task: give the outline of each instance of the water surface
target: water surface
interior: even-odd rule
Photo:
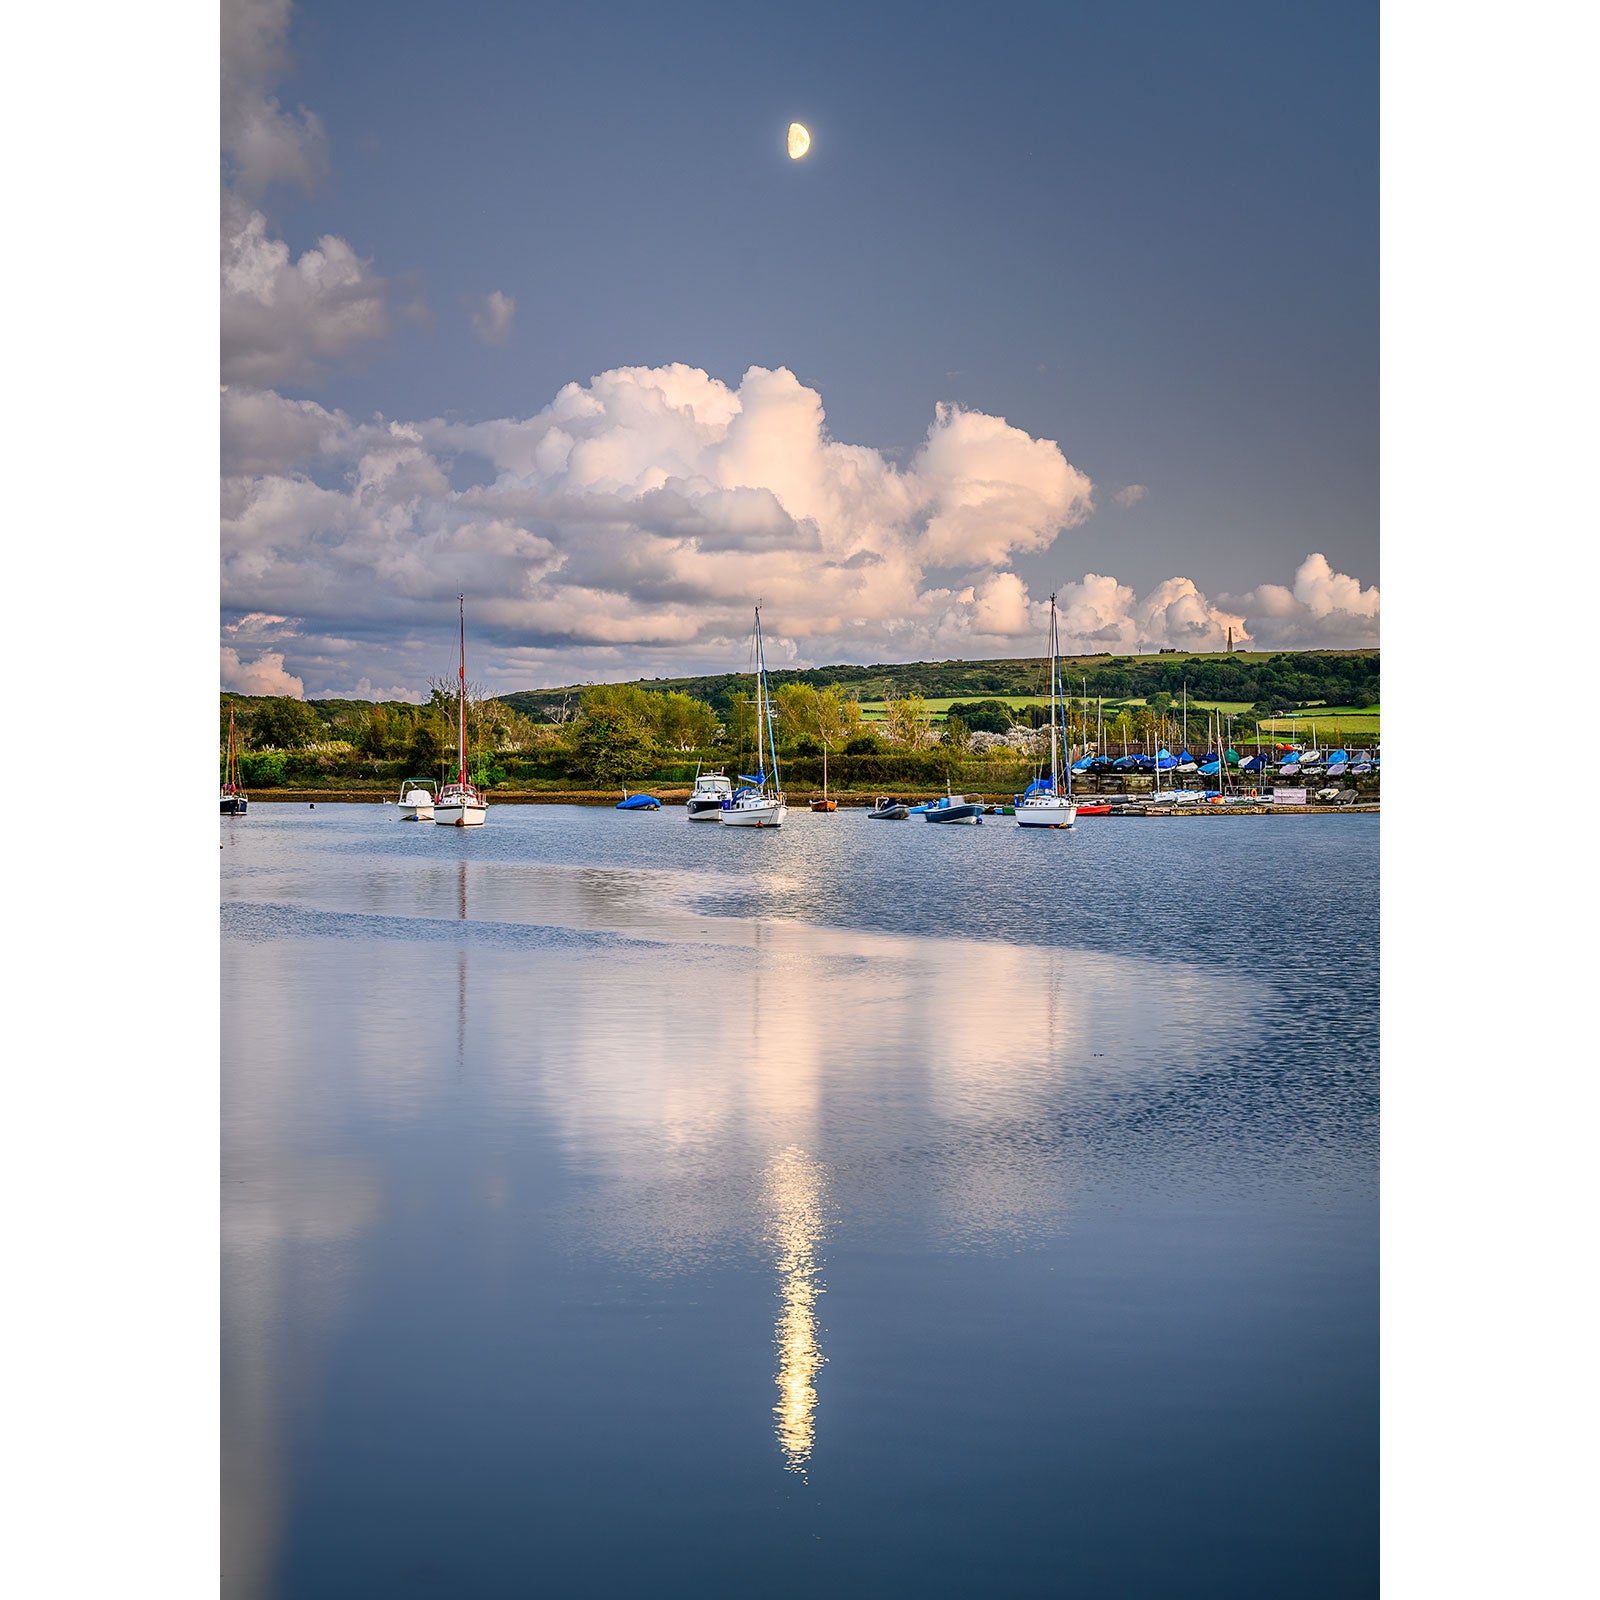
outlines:
[[[238,1596],[1358,1595],[1376,1591],[1376,1225],[1377,817],[1087,819],[1069,835],[794,813],[776,834],[688,823],[682,813],[500,806],[472,832],[397,822],[391,807],[253,804],[249,818],[223,821],[225,1590]]]

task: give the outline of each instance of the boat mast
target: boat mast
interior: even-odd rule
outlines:
[[[465,729],[465,702],[466,696],[464,666],[464,593],[457,595],[460,612],[460,653],[458,727],[458,783],[464,787],[468,779],[465,769],[466,746]]]
[[[774,765],[773,782],[774,792],[781,792],[781,781],[775,736],[771,723],[772,715],[770,695],[767,690],[765,674],[764,647],[760,621],[760,604],[755,609],[756,648],[758,672],[758,691],[757,702],[758,724],[758,765],[764,774],[760,751],[761,721],[764,714],[767,725],[767,741]]]
[[[1060,785],[1057,728],[1057,639],[1055,593],[1050,595],[1050,622],[1049,645],[1050,652],[1049,677],[1051,736],[1051,793],[1058,793]]]

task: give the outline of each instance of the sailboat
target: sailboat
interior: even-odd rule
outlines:
[[[1059,645],[1056,596],[1050,595],[1049,650],[1050,727],[1050,777],[1035,779],[1015,802],[1015,817],[1019,826],[1063,829],[1072,827],[1077,818],[1077,807],[1071,796],[1070,754],[1065,751],[1065,703],[1060,691]]]
[[[781,790],[778,758],[773,733],[773,715],[771,699],[767,688],[759,604],[756,606],[753,647],[756,661],[756,709],[757,773],[753,775],[739,774],[742,785],[718,813],[719,821],[725,825],[752,827],[776,827],[783,823],[787,810],[786,798]],[[765,756],[770,752],[774,770],[770,787],[764,769]]]
[[[240,777],[233,705],[229,705],[229,736],[224,779],[220,793],[220,815],[242,816],[247,814],[247,798],[243,792]]]
[[[459,595],[461,648],[460,661],[458,721],[458,776],[456,782],[445,785],[438,795],[434,807],[435,824],[460,827],[484,825],[486,814],[486,801],[477,788],[468,779],[466,765],[465,703],[466,699],[464,635],[464,595]]]
[[[813,798],[810,804],[810,809],[814,812],[820,812],[824,813],[837,811],[837,801],[828,796],[828,778],[827,765],[828,745],[823,743],[823,792],[821,798]]]

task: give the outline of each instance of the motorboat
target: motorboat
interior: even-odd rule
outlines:
[[[398,804],[400,820],[421,821],[433,820],[437,785],[430,779],[408,778],[402,784]]]
[[[893,797],[879,796],[875,800],[873,806],[867,813],[868,820],[907,820],[909,813],[909,809],[906,803]]]
[[[757,771],[755,775],[739,774],[740,785],[716,815],[723,825],[761,828],[781,826],[787,814],[786,798],[782,791],[773,722],[774,713],[767,685],[759,604],[755,607],[754,650],[757,668],[756,681],[756,715]],[[774,771],[769,785],[764,769],[765,759],[770,754]]]
[[[459,595],[461,648],[459,678],[458,725],[458,774],[456,782],[443,786],[434,803],[434,820],[437,825],[463,827],[483,825],[486,819],[487,800],[467,776],[467,745],[465,727],[466,684],[465,675],[464,628],[464,595]]]
[[[965,796],[947,795],[922,811],[923,818],[926,822],[980,824],[982,820],[983,801],[968,801]]]
[[[688,819],[692,821],[716,821],[725,804],[731,800],[733,789],[731,782],[722,770],[703,773],[697,772],[694,787],[686,803]]]

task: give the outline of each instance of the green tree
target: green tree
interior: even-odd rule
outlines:
[[[249,730],[251,743],[259,747],[282,749],[298,749],[317,741],[322,733],[322,724],[315,711],[303,701],[287,697],[272,697],[257,705],[252,711]]]
[[[704,701],[680,692],[675,692],[647,697],[660,703],[655,709],[655,731],[662,745],[672,750],[687,751],[703,748],[714,743],[718,730],[718,721],[712,708]]]
[[[446,726],[437,716],[429,714],[418,718],[412,728],[405,749],[405,759],[412,776],[433,776],[453,751]]]
[[[931,716],[922,695],[912,692],[901,698],[888,700],[885,705],[884,732],[888,743],[913,750],[922,748],[932,740],[931,727]]]
[[[658,749],[650,730],[630,716],[603,705],[596,713],[584,716],[575,726],[573,746],[580,775],[602,787],[622,785],[653,767],[658,759]]]

